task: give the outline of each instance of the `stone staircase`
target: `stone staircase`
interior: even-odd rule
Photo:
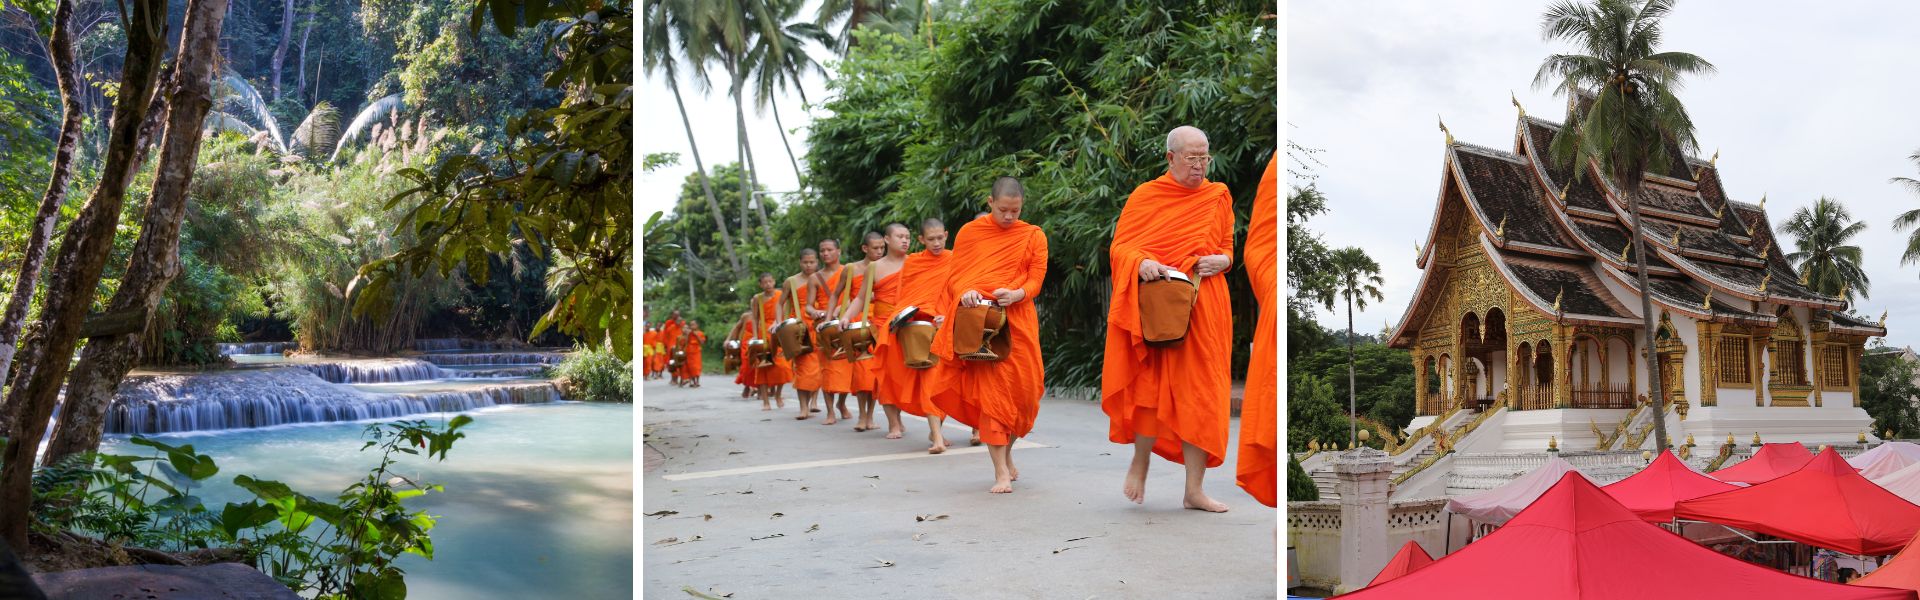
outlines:
[[[1395,466],[1391,477],[1397,479],[1409,471],[1427,463],[1428,459],[1439,453],[1438,444],[1428,443],[1418,451],[1392,456]],[[1324,501],[1337,501],[1339,497],[1336,487],[1338,477],[1329,463],[1316,469],[1311,470],[1309,474],[1320,494],[1320,499]],[[1461,442],[1460,434],[1474,423],[1477,413],[1465,412],[1453,426],[1446,429],[1447,438],[1456,446]]]

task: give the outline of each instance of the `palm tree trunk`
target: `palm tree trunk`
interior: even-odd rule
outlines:
[[[152,192],[144,214],[141,232],[130,254],[130,262],[106,314],[131,313],[139,315],[136,328],[90,338],[67,384],[66,409],[46,453],[45,464],[52,465],[67,456],[97,449],[107,407],[137,356],[142,333],[149,328],[164,291],[181,270],[178,241],[202,137],[201,125],[212,104],[210,85],[214,75],[215,48],[228,0],[201,0],[194,3],[199,12],[189,11],[175,69],[174,85],[166,106],[167,122]]]
[[[313,15],[309,13],[307,21],[303,28],[299,49],[297,64],[298,70],[294,97],[298,99],[304,96],[306,80],[307,49],[315,19]]]
[[[715,196],[711,183],[704,168],[704,163],[697,146],[681,93],[678,89],[676,81],[670,75],[668,82],[681,116],[709,211],[722,238],[730,265],[736,276],[744,275],[734,246],[733,239],[724,221],[724,216]]]
[[[1628,193],[1634,234],[1633,238],[1636,263],[1636,277],[1638,282],[1643,319],[1643,339],[1646,349],[1648,380],[1651,386],[1650,393],[1655,411],[1653,421],[1657,448],[1665,450],[1668,446],[1668,438],[1665,421],[1665,403],[1655,336],[1655,325],[1651,304],[1648,284],[1647,267],[1640,208],[1636,193],[1629,189]]]
[[[800,181],[802,177],[801,171],[797,164],[797,160],[792,150],[786,129],[780,117],[776,99],[770,96],[769,100],[772,112],[781,136],[782,141],[791,163],[796,177],[796,182]]]
[[[1353,289],[1349,288],[1347,301],[1349,326],[1347,333],[1347,345],[1349,352],[1349,387],[1350,413],[1349,417],[1350,433],[1349,448],[1353,448],[1357,442],[1357,400],[1355,356],[1353,329],[1353,306],[1352,295]]]
[[[272,77],[272,100],[276,102],[282,97],[282,75],[284,62],[291,43],[294,15],[294,0],[285,0],[279,42],[273,55],[271,63]]]
[[[79,142],[83,116],[78,95],[80,91],[71,27],[73,0],[61,0],[55,9],[52,34],[49,40],[49,54],[62,101],[62,118],[49,183],[39,206],[29,235],[19,276],[0,319],[0,388],[4,387],[19,340],[20,334],[59,214],[73,176],[72,162]]]
[[[730,94],[736,106],[736,148],[739,158],[737,165],[741,172],[741,190],[740,223],[742,243],[746,243],[749,236],[746,232],[750,222],[749,206],[753,200],[754,187],[752,183],[746,140],[746,132],[741,95],[744,76],[736,59],[730,58],[728,62],[728,71],[731,79]]]
[[[758,199],[759,195],[751,195],[752,204],[759,217],[762,233],[769,247],[773,246],[774,242],[768,213],[763,202]],[[748,139],[743,135],[742,140],[744,155],[748,169],[746,173],[750,189],[758,191],[757,169]]]
[[[113,237],[134,172],[135,142],[150,105],[167,37],[167,0],[136,0],[126,20],[127,49],[100,182],[66,232],[52,270],[40,319],[39,340],[21,366],[23,375],[8,392],[0,417],[7,417],[8,440],[0,465],[0,538],[13,547],[26,549],[31,507],[31,480],[36,454],[67,372],[79,332],[112,247]]]

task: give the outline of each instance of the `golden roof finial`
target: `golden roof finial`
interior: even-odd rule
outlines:
[[[1629,253],[1632,247],[1631,241],[1623,246],[1619,258],[1620,262],[1627,262]]]
[[[1839,298],[1844,299],[1850,297],[1850,282],[1843,283],[1843,287],[1838,296]]]
[[[1763,261],[1769,258],[1772,242],[1769,240],[1763,244],[1763,248],[1760,253],[1760,257]]]
[[[1557,294],[1552,307],[1552,311],[1557,315],[1562,313],[1562,302],[1564,295],[1564,287],[1561,287]]]
[[[1709,289],[1705,294],[1701,307],[1703,310],[1711,312],[1712,308],[1712,293]]]
[[[1504,229],[1509,215],[1503,213],[1503,216],[1497,227],[1495,235],[1503,240],[1505,239]]]
[[[1525,112],[1524,107],[1517,101],[1517,97],[1510,89],[1510,99],[1512,103],[1518,111],[1520,117],[1525,117]]]
[[[1573,182],[1570,178],[1563,186],[1563,187],[1559,194],[1559,199],[1563,204],[1566,200],[1571,186]]]
[[[1717,166],[1717,160],[1720,153],[1719,149],[1717,147],[1714,154],[1710,160],[1710,165],[1714,165]]]
[[[1765,294],[1771,278],[1772,272],[1768,271],[1763,278],[1758,290],[1761,294]]]
[[[1758,206],[1760,210],[1764,211],[1766,203],[1767,197],[1763,192],[1763,198],[1759,201]]]
[[[1455,144],[1454,139],[1444,122],[1443,118],[1439,118],[1437,114],[1437,118],[1439,123],[1439,128],[1446,136],[1446,145],[1451,146]]]
[[[1669,245],[1679,250],[1681,243],[1681,227],[1675,226],[1671,240]]]
[[[1887,311],[1883,310],[1883,312],[1879,319],[1878,323],[1878,327],[1884,328],[1886,323],[1887,315],[1888,315]]]
[[[1800,279],[1799,280],[1800,284],[1804,286],[1809,284],[1810,278],[1810,270],[1805,270],[1803,269],[1800,275]]]

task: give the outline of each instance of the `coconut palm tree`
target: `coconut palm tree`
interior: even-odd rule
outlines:
[[[1349,417],[1350,433],[1349,448],[1357,441],[1355,420],[1357,416],[1356,357],[1354,338],[1353,316],[1356,309],[1366,309],[1369,300],[1378,301],[1385,299],[1378,287],[1384,285],[1379,264],[1358,247],[1346,247],[1330,253],[1327,263],[1329,278],[1338,297],[1346,301],[1348,315],[1347,342],[1349,353]],[[1331,296],[1325,299],[1325,305],[1328,310],[1335,310]]]
[[[736,277],[744,274],[731,234],[727,228],[697,145],[679,86],[679,54],[693,54],[706,46],[693,39],[701,31],[697,26],[698,19],[694,12],[706,4],[689,0],[645,0],[644,24],[643,69],[649,75],[658,72],[667,83],[680,114],[705,198],[722,240],[731,267]]]
[[[795,0],[777,0],[768,3],[771,17],[781,24],[774,35],[755,37],[751,57],[747,62],[753,66],[754,101],[757,109],[765,109],[770,106],[797,180],[801,179],[802,175],[780,116],[776,98],[779,92],[791,89],[800,95],[803,105],[808,104],[802,83],[805,75],[810,72],[825,75],[825,69],[809,55],[805,47],[809,41],[831,49],[833,38],[815,23],[793,20],[802,7],[802,3]]]
[[[867,26],[875,17],[890,13],[895,6],[902,3],[891,0],[825,0],[818,9],[815,24],[824,29],[837,22],[842,24],[839,31],[834,37],[835,43],[832,48],[844,55],[856,42],[853,35],[855,29]]]
[[[1715,67],[1699,56],[1682,52],[1660,51],[1663,18],[1670,12],[1674,0],[1595,0],[1590,3],[1564,0],[1549,7],[1542,17],[1543,38],[1564,40],[1574,46],[1573,53],[1549,55],[1541,65],[1534,81],[1536,88],[1549,86],[1569,99],[1567,121],[1551,142],[1552,160],[1573,167],[1576,179],[1583,178],[1592,162],[1630,206],[1637,282],[1641,290],[1648,289],[1639,197],[1646,170],[1663,169],[1697,148],[1693,123],[1675,93],[1682,85],[1682,76],[1713,73]],[[1655,347],[1653,314],[1647,293],[1640,294],[1645,347]],[[1645,361],[1651,389],[1664,389],[1654,360]],[[1657,447],[1669,447],[1664,418],[1655,418]],[[1664,400],[1656,394],[1656,415],[1665,415]]]
[[[210,110],[204,122],[206,130],[239,132],[278,155],[310,158],[318,156],[317,149],[333,156],[341,139],[339,127],[339,111],[325,100],[316,104],[297,127],[290,139],[284,134],[261,94],[241,76],[229,71],[216,80],[212,92],[219,110]],[[381,101],[368,106],[369,110],[381,106]],[[251,123],[240,115],[252,116]]]
[[[700,52],[701,65],[696,69],[698,74],[705,76],[705,62],[718,63],[729,77],[728,90],[736,108],[736,142],[744,175],[742,179],[742,224],[746,223],[748,204],[758,211],[764,238],[769,246],[773,245],[772,230],[766,210],[754,192],[757,188],[756,168],[745,126],[744,96],[747,79],[756,67],[750,61],[756,57],[752,50],[757,37],[778,37],[779,23],[772,18],[769,3],[782,0],[740,0],[736,2],[709,3],[700,15],[702,33],[696,38],[710,45],[711,51]]]
[[[1850,301],[1856,296],[1863,299],[1868,297],[1869,279],[1861,267],[1862,255],[1861,247],[1847,243],[1868,226],[1863,222],[1854,221],[1844,206],[1832,198],[1822,197],[1811,207],[1802,207],[1778,228],[1779,233],[1794,236],[1796,251],[1784,256],[1796,266],[1808,289],[1827,295],[1843,296]]]
[[[1909,236],[1906,249],[1902,257],[1902,265],[1920,262],[1920,229],[1915,229]],[[1900,231],[1913,227],[1916,223],[1920,223],[1920,209],[1913,209],[1902,213],[1892,222],[1893,230]],[[1902,187],[1920,196],[1920,179],[1908,177],[1892,177],[1889,181]],[[1917,151],[1908,157],[1920,169],[1920,151]]]

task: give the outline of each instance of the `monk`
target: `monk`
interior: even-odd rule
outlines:
[[[730,332],[727,339],[739,343],[736,352],[739,367],[735,382],[743,386],[741,398],[751,398],[757,390],[757,382],[747,346],[752,326],[751,311],[742,313]]]
[[[775,316],[777,304],[781,301],[782,293],[775,286],[775,277],[770,273],[761,273],[759,277],[761,293],[754,296],[749,304],[754,316],[749,326],[752,339],[762,340],[772,351],[770,355],[772,364],[764,367],[755,367],[755,378],[759,396],[763,403],[763,411],[784,407],[783,387],[793,379],[789,363],[777,348],[772,337],[772,329],[777,323]]]
[[[1205,469],[1223,464],[1230,420],[1230,378],[1232,307],[1224,274],[1231,265],[1234,225],[1231,197],[1226,185],[1204,178],[1210,161],[1208,138],[1199,129],[1184,125],[1167,134],[1168,173],[1135,188],[1121,212],[1110,247],[1112,280],[1102,379],[1102,407],[1110,420],[1109,441],[1134,445],[1134,457],[1123,484],[1123,495],[1134,503],[1143,503],[1150,453],[1186,466],[1185,508],[1219,513],[1229,507],[1208,497],[1202,488]],[[1141,283],[1166,278],[1170,270],[1185,273],[1198,288],[1186,337],[1175,346],[1149,347],[1142,336],[1139,297]]]
[[[676,385],[679,383],[677,374],[672,372],[667,366],[672,360],[674,353],[680,349],[684,325],[679,311],[674,309],[668,319],[661,324],[660,331],[660,340],[662,348],[662,369],[660,375]]]
[[[886,254],[874,264],[872,275],[874,279],[870,295],[860,300],[872,303],[868,309],[870,323],[874,328],[876,358],[862,363],[872,375],[874,383],[874,397],[885,411],[889,425],[886,439],[901,439],[904,435],[904,428],[896,398],[889,394],[893,384],[887,379],[895,373],[888,365],[884,346],[892,341],[890,323],[898,307],[901,284],[900,274],[912,239],[911,231],[904,224],[892,223],[883,228],[883,240]],[[849,310],[860,311],[858,303]],[[894,363],[899,365],[899,358],[895,357]]]
[[[940,304],[950,271],[952,254],[945,250],[947,234],[944,222],[930,217],[921,224],[919,240],[924,250],[906,256],[900,271],[899,307],[913,306],[939,324],[943,323],[947,310]],[[881,379],[883,401],[890,401],[899,410],[915,416],[926,418],[929,426],[929,454],[941,454],[948,448],[942,430],[945,416],[929,399],[933,390],[931,370],[907,368],[901,344],[897,343],[894,335],[887,335],[878,350],[884,374]]]
[[[829,320],[846,301],[846,292],[841,284],[844,277],[849,277],[854,270],[840,264],[841,250],[839,240],[828,238],[818,243],[818,252],[822,265],[816,275],[818,295],[811,302],[815,320]],[[816,340],[816,353],[822,354],[822,404],[826,414],[823,425],[833,426],[840,420],[851,420],[852,416],[846,405],[847,396],[852,392],[851,366],[846,357],[832,358],[831,343],[825,340]]]
[[[875,325],[868,319],[878,320],[890,317],[874,314],[870,315],[858,309],[869,307],[871,303],[863,301],[872,294],[871,288],[874,278],[872,274],[877,264],[887,253],[885,237],[877,232],[868,232],[864,238],[861,248],[866,258],[848,271],[853,275],[841,279],[848,300],[837,313],[844,326],[863,321],[869,326]],[[850,390],[857,400],[860,417],[853,429],[858,433],[875,429],[872,418],[875,406],[874,393],[876,389],[872,367],[864,363],[872,361],[852,361],[853,354],[849,348]]]
[[[962,227],[957,235],[966,241],[954,251],[946,290],[936,305],[956,308],[992,304],[1005,307],[1007,321],[1002,334],[1009,336],[1008,352],[997,361],[960,361],[954,351],[952,328],[943,326],[934,337],[933,352],[941,364],[934,377],[932,404],[958,422],[975,427],[988,447],[996,479],[989,493],[1010,493],[1019,475],[1010,455],[1012,443],[1032,430],[1044,390],[1044,366],[1038,334],[1038,321],[1034,301],[1040,291],[1047,269],[1048,245],[1045,233],[1038,227],[1020,220],[1025,193],[1017,179],[1002,176],[993,184],[989,202],[989,216],[975,219]]]
[[[1267,507],[1276,507],[1279,476],[1277,457],[1277,327],[1276,304],[1278,297],[1277,218],[1277,155],[1267,166],[1257,189],[1243,251],[1247,273],[1259,306],[1259,314],[1247,371],[1247,378],[1240,423],[1240,439],[1236,467],[1236,484]]]
[[[679,376],[682,382],[686,387],[699,388],[703,369],[703,345],[707,341],[707,337],[701,329],[698,321],[689,321],[684,337],[685,359]]]
[[[643,337],[644,351],[644,380],[656,379],[660,369],[662,348],[660,341],[661,333],[657,326],[649,324]]]
[[[806,307],[817,294],[818,289],[815,276],[819,265],[817,252],[811,248],[802,248],[800,256],[801,272],[787,278],[782,284],[782,301],[776,304],[776,323],[782,323],[789,318],[798,318],[805,324],[807,336],[812,336],[815,319],[812,312]],[[822,386],[824,374],[816,341],[816,351],[810,351],[792,360],[793,383],[799,402],[799,413],[796,420],[810,419],[811,413],[820,411],[813,404],[815,394]]]

